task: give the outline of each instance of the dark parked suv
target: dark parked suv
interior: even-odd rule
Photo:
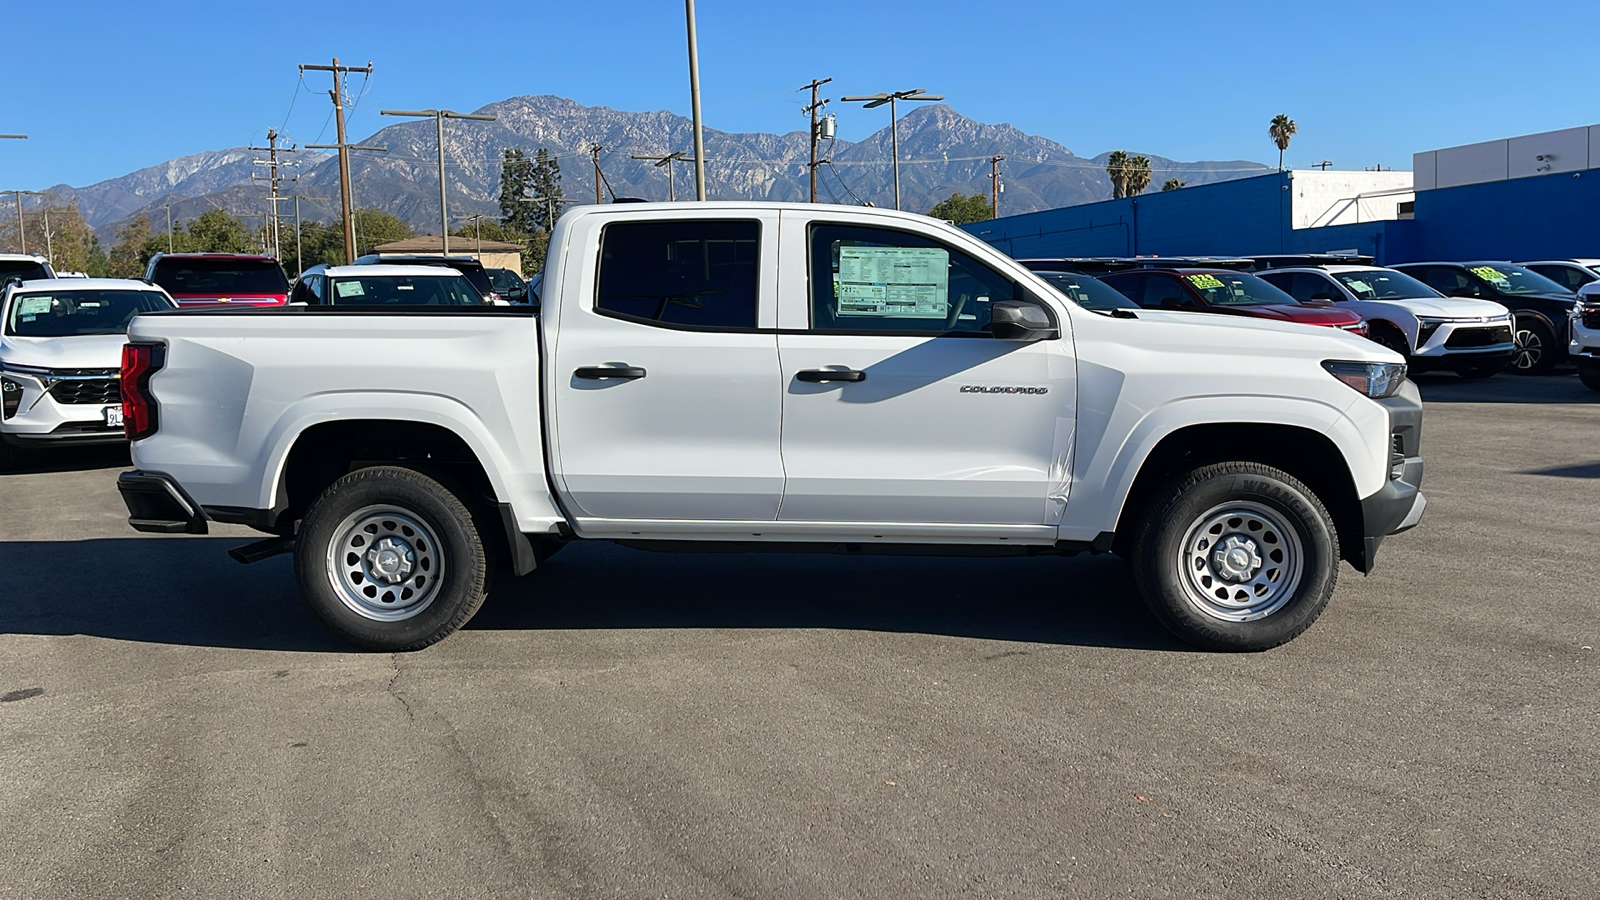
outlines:
[[[1397,264],[1391,267],[1408,274],[1447,296],[1480,298],[1498,303],[1513,312],[1515,327],[1515,354],[1511,370],[1522,374],[1546,374],[1567,358],[1568,322],[1577,295],[1550,279],[1520,265],[1501,261],[1470,261],[1466,262],[1428,262]]]

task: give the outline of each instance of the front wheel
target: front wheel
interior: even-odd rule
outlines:
[[[1552,329],[1540,319],[1529,317],[1517,317],[1514,336],[1515,350],[1511,370],[1518,374],[1531,375],[1544,375],[1553,370],[1557,362],[1556,342]]]
[[[393,467],[376,467],[353,472],[336,481],[309,507],[297,535],[294,563],[301,594],[317,617],[351,643],[367,649],[387,651],[415,650],[437,642],[460,628],[484,603],[490,566],[474,517],[460,497],[437,481],[415,470]]]
[[[1135,548],[1135,582],[1154,615],[1180,639],[1207,650],[1262,651],[1289,641],[1310,626],[1324,609],[1336,584],[1339,550],[1337,533],[1325,507],[1306,485],[1281,470],[1251,462],[1226,462],[1201,467],[1170,482],[1148,507]]]

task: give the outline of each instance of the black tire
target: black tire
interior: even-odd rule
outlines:
[[[1600,370],[1580,369],[1578,374],[1583,385],[1593,391],[1600,392]]]
[[[1411,350],[1403,333],[1396,327],[1388,323],[1373,323],[1370,327],[1370,334],[1373,341],[1398,354],[1409,363],[1411,358]]]
[[[1530,375],[1548,375],[1555,367],[1558,361],[1559,352],[1553,330],[1541,319],[1529,316],[1517,316],[1515,326],[1516,353],[1508,370],[1517,374]]]
[[[355,646],[379,651],[409,651],[429,646],[456,631],[480,609],[488,589],[493,560],[485,547],[481,521],[457,493],[427,475],[407,468],[375,467],[352,472],[332,484],[307,510],[296,538],[294,565],[302,596],[320,620]]]
[[[1337,532],[1324,505],[1304,484],[1281,470],[1252,462],[1225,462],[1200,467],[1167,483],[1147,508],[1135,544],[1134,567],[1135,582],[1153,614],[1181,640],[1206,650],[1257,651],[1281,645],[1305,631],[1322,613],[1335,587],[1340,554]]]

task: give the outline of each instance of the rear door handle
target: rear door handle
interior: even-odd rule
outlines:
[[[575,370],[574,375],[578,378],[595,380],[608,379],[621,379],[628,380],[646,377],[646,371],[643,367],[625,366],[585,366]]]
[[[816,370],[801,370],[796,373],[796,379],[803,382],[817,383],[834,382],[863,382],[866,377],[866,371],[846,369],[818,369]]]

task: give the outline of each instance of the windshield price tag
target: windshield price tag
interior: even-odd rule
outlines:
[[[1223,282],[1210,273],[1189,275],[1188,280],[1198,289],[1208,289],[1221,288],[1225,286]]]
[[[1495,268],[1488,266],[1480,266],[1469,268],[1470,272],[1482,279],[1493,282],[1505,282],[1509,281],[1508,276],[1504,273]]]

